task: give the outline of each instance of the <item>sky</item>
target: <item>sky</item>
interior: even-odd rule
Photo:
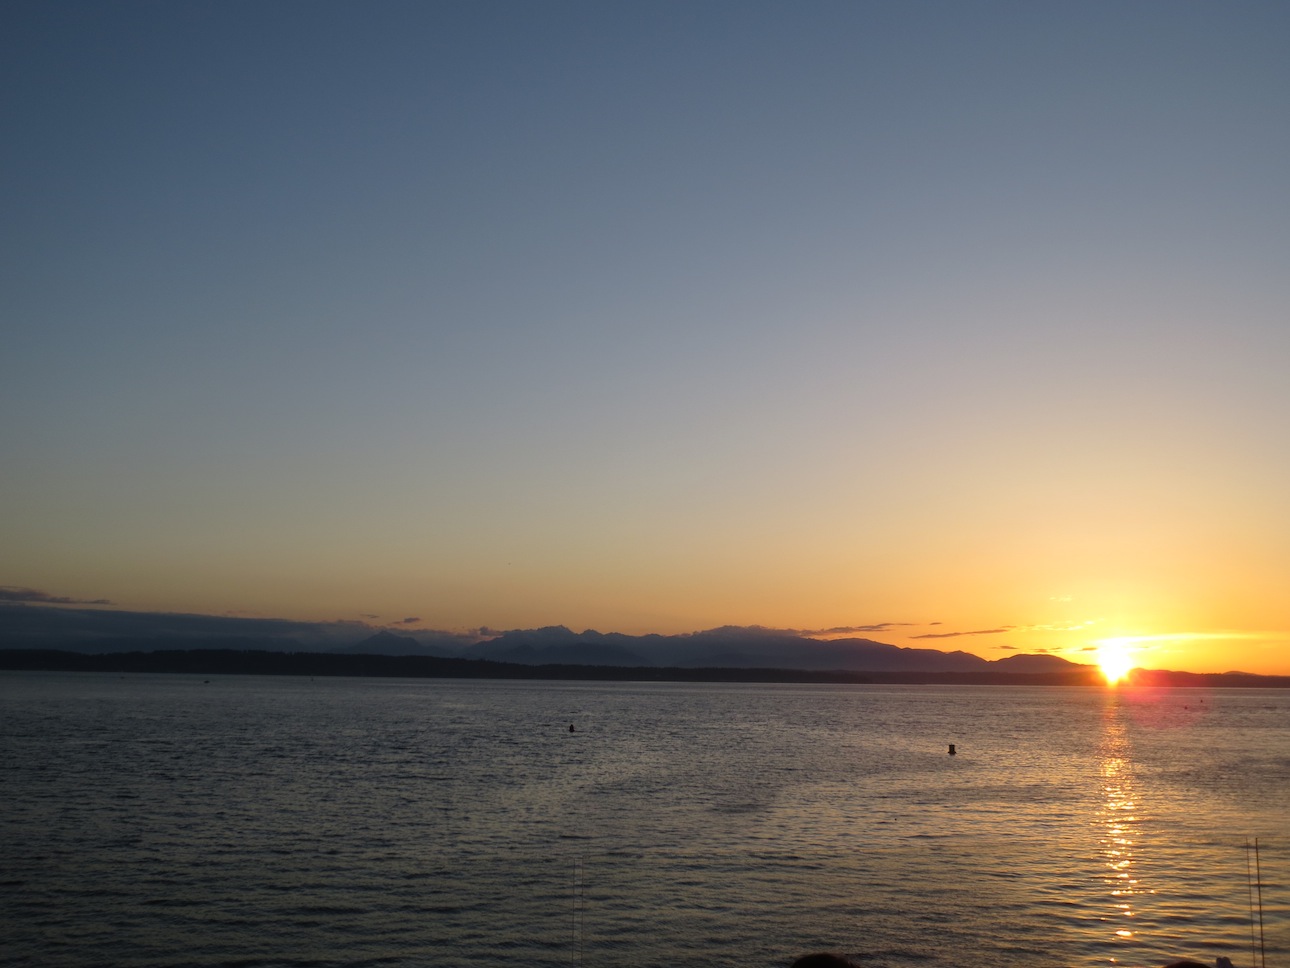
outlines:
[[[9,2],[0,22],[0,584],[118,608],[448,629],[540,627],[676,633],[729,624],[812,630],[882,626],[878,640],[1003,656],[1017,651],[1079,656],[1120,646],[1151,668],[1290,673],[1290,5],[1278,2],[488,2]]]

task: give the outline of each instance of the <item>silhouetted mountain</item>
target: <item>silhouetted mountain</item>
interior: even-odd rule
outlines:
[[[1104,686],[1093,667],[1072,664],[1073,672],[1023,674],[1000,672],[887,672],[883,673],[763,668],[670,668],[548,664],[533,665],[455,658],[327,653],[290,653],[265,651],[184,649],[94,655],[68,651],[0,649],[0,669],[128,673],[249,674],[262,675],[536,679],[555,680],[622,681],[879,683],[1041,686]],[[1274,677],[1239,674],[1139,673],[1135,685],[1207,687],[1290,688],[1290,676]]]
[[[1046,654],[1017,654],[993,661],[990,665],[998,671],[1020,674],[1043,674],[1069,672],[1082,668],[1081,664],[1075,663],[1060,657]]]
[[[74,608],[0,602],[0,649],[34,648],[66,650],[90,654],[104,652],[238,648],[280,652],[340,650],[358,646],[382,631],[362,622],[309,622],[279,619],[127,611],[107,608]],[[415,654],[451,655],[475,641],[475,637],[444,632],[427,632],[418,634]]]
[[[1091,681],[1097,670],[1049,655],[1015,655],[992,663],[968,652],[901,647],[864,638],[814,639],[792,631],[756,627],[725,626],[687,634],[637,636],[588,630],[577,633],[562,625],[489,634],[487,641],[477,642],[477,635],[425,630],[395,632],[359,622],[314,623],[275,619],[132,612],[110,609],[0,603],[0,649],[60,650],[84,654],[189,650],[241,650],[284,653],[332,653],[365,656],[464,658],[533,667],[702,670],[706,678],[719,669],[858,673],[891,682],[907,677],[957,676],[959,681],[985,681],[992,675],[1045,677],[1067,681]]]
[[[858,671],[930,671],[965,672],[986,671],[991,664],[986,660],[962,651],[948,653],[933,649],[910,649],[859,638],[822,641],[779,630],[727,626],[685,635],[658,635],[632,636],[588,630],[578,633],[560,625],[533,630],[513,630],[466,650],[466,656],[537,665],[554,663],[693,668],[768,668]]]
[[[1234,671],[1219,673],[1196,673],[1160,670],[1133,669],[1125,680],[1133,686],[1164,687],[1290,687],[1290,676],[1270,676]]]
[[[757,627],[725,626],[689,634],[636,636],[590,630],[575,632],[563,626],[507,631],[477,645],[470,636],[424,630],[403,634],[357,622],[313,623],[274,619],[131,612],[112,609],[0,603],[0,649],[56,649],[92,654],[193,649],[241,649],[274,652],[329,652],[364,655],[464,657],[537,666],[548,665],[634,667],[831,670],[888,673],[936,672],[973,673],[990,669],[988,661],[968,653],[899,647],[861,638],[818,640],[787,631]]]
[[[305,648],[325,649],[352,642],[372,633],[371,627],[358,623],[313,623],[279,619],[124,611],[104,608],[74,608],[19,604],[0,604],[0,648],[55,648],[90,653],[112,652],[127,649],[222,648],[236,641],[237,647],[275,651],[295,651]]]
[[[635,641],[632,637],[613,634],[607,635],[589,630],[577,634],[562,625],[531,630],[514,630],[506,632],[492,640],[473,646],[464,653],[472,658],[534,665],[557,664],[622,666],[644,666],[653,664],[639,653],[624,646],[621,641]]]
[[[292,638],[269,637],[249,635],[203,635],[192,634],[183,636],[126,636],[78,639],[70,650],[85,654],[100,655],[140,651],[153,651],[164,647],[191,650],[227,650],[231,649],[273,652],[295,652],[304,650],[304,645]]]
[[[442,657],[455,654],[424,643],[413,637],[396,634],[387,630],[383,630],[356,643],[332,650],[336,653],[397,656],[417,655]]]

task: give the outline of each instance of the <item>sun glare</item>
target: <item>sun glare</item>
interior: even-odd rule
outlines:
[[[1103,675],[1109,684],[1113,685],[1124,679],[1133,666],[1133,660],[1128,648],[1123,641],[1115,639],[1109,639],[1101,642],[1098,650],[1098,664]]]

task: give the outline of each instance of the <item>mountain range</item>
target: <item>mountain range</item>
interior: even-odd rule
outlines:
[[[827,670],[881,672],[1046,674],[1081,669],[1079,665],[1051,655],[1018,654],[994,662],[963,651],[905,648],[864,638],[815,639],[795,632],[758,627],[730,626],[677,635],[575,632],[563,626],[468,634],[380,629],[361,622],[311,623],[291,620],[7,604],[0,606],[0,649],[41,649],[93,654],[211,649],[479,659],[522,665],[561,665],[630,668],[698,668]]]

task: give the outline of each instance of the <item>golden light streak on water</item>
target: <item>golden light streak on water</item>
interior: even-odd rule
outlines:
[[[1135,900],[1142,891],[1135,873],[1135,826],[1137,822],[1138,803],[1134,788],[1131,748],[1118,702],[1109,699],[1104,716],[1103,759],[1101,767],[1103,806],[1100,812],[1101,844],[1105,869],[1103,879],[1111,899],[1111,913],[1108,919],[1115,938],[1131,942],[1135,937],[1135,929],[1125,922],[1135,918]]]

